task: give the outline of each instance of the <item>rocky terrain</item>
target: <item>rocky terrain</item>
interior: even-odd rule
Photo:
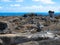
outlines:
[[[60,35],[60,16],[55,16],[53,20],[50,19],[50,16],[41,16],[41,15],[33,14],[33,13],[30,13],[30,14],[24,14],[23,16],[10,16],[10,17],[6,16],[4,17],[4,16],[2,16],[0,17],[0,38],[1,40],[0,40],[0,45],[60,45],[60,37],[58,39],[57,38],[55,39],[55,37],[58,37],[56,36],[56,33],[57,35]],[[39,35],[40,33],[43,34],[44,32],[49,32],[49,31],[52,32],[54,34],[54,38],[49,38],[49,36],[48,36],[47,37],[45,36],[45,38],[40,38],[40,37],[43,37]],[[29,37],[28,39],[27,37],[33,34],[33,36],[32,37],[34,37],[34,38]],[[15,36],[15,34],[19,34],[19,36],[17,35]],[[24,37],[25,35],[28,35],[28,36]],[[38,37],[36,40],[36,36]],[[41,33],[41,30],[43,33]],[[34,37],[34,35],[36,35],[35,37]],[[10,34],[12,34],[10,35]],[[22,35],[24,35],[22,36]],[[38,33],[38,34],[37,33]],[[36,34],[37,34],[37,35]],[[7,35],[7,36],[6,36]],[[21,35],[21,36],[20,36]],[[43,35],[44,36],[44,35]],[[20,36],[20,37],[19,36]],[[40,37],[39,36],[40,36]],[[35,38],[35,39],[34,39]],[[3,41],[2,41],[3,40]]]

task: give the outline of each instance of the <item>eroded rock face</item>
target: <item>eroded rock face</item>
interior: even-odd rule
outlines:
[[[5,30],[8,26],[7,23],[1,22],[0,23],[0,31],[1,31]]]
[[[7,23],[1,22],[0,23],[0,33],[4,33],[4,30],[8,27]]]

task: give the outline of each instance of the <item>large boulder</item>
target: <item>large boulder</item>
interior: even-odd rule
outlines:
[[[5,30],[8,26],[7,23],[1,22],[0,23],[0,31],[1,31]]]
[[[0,34],[5,34],[11,31],[11,30],[8,29],[11,28],[11,24],[9,22],[5,21],[0,21]]]

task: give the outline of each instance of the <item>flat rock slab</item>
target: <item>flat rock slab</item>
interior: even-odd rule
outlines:
[[[0,37],[18,37],[25,36],[29,36],[25,34],[0,34]]]

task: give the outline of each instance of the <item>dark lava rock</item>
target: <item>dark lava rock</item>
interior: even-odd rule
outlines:
[[[4,30],[8,27],[7,23],[1,22],[0,23],[0,33],[4,33]]]
[[[1,31],[7,28],[7,24],[3,22],[0,22],[0,29]]]

